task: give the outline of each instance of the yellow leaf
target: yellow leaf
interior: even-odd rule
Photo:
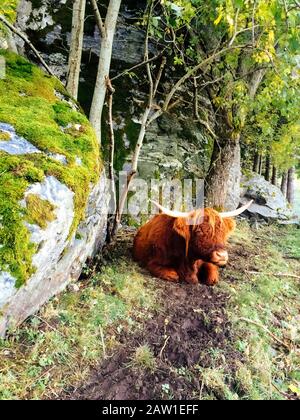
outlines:
[[[300,396],[300,389],[296,386],[292,384],[290,386],[289,384],[289,389],[292,393],[298,395],[296,396]]]
[[[217,19],[214,21],[214,23],[216,26],[219,25],[219,24],[221,21],[223,17],[223,12],[221,12]]]

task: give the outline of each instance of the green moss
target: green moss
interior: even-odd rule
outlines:
[[[11,137],[9,133],[4,132],[0,130],[0,141],[9,141]]]
[[[40,182],[47,176],[54,176],[74,192],[75,215],[70,232],[70,236],[75,232],[78,225],[84,216],[91,183],[95,183],[98,179],[102,166],[99,148],[95,134],[86,117],[80,112],[74,111],[70,105],[59,100],[55,95],[55,91],[59,91],[69,100],[69,96],[58,80],[47,75],[23,58],[11,53],[0,50],[0,56],[5,56],[6,66],[6,78],[0,80],[0,122],[11,124],[19,135],[23,137],[45,153],[58,153],[67,157],[67,165],[62,164],[44,154],[20,156],[12,156],[0,151],[0,271],[9,271],[17,280],[17,285],[22,285],[34,271],[31,263],[33,254],[37,251],[35,245],[30,243],[30,236],[23,222],[27,219],[26,210],[20,204],[29,185],[35,182]],[[80,124],[80,131],[74,128],[74,124]],[[77,165],[76,158],[81,159],[82,165]],[[42,215],[35,219],[40,223]]]
[[[0,10],[0,14],[4,15],[4,16],[12,22],[14,22],[16,17],[16,11],[19,0],[1,0]]]
[[[43,229],[47,229],[46,228],[48,224],[56,219],[55,210],[56,207],[48,201],[41,199],[38,195],[32,194],[27,195],[25,200],[26,202],[27,217],[27,221],[32,224],[35,224],[39,226]]]

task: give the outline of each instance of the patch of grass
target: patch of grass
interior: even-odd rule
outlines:
[[[245,223],[241,223],[232,241],[232,264],[222,274],[223,280],[215,290],[227,291],[230,297],[226,307],[232,330],[229,339],[231,352],[226,356],[227,348],[205,348],[205,363],[191,366],[170,366],[170,382],[167,377],[160,390],[161,398],[170,399],[174,397],[171,379],[172,375],[198,385],[189,397],[207,400],[263,400],[291,398],[300,393],[300,345],[299,322],[300,305],[299,294],[300,284],[297,279],[279,276],[280,273],[300,273],[300,262],[285,257],[297,250],[300,237],[300,231],[294,228],[265,227],[259,230],[253,230]],[[114,252],[104,264],[103,272],[96,274],[85,283],[78,283],[81,289],[77,292],[66,292],[49,302],[37,316],[30,318],[26,324],[5,341],[0,342],[0,399],[32,399],[52,397],[68,387],[84,383],[90,372],[90,366],[96,366],[106,357],[110,356],[118,343],[118,336],[142,328],[146,319],[151,319],[161,301],[154,286],[129,258],[116,256]],[[140,371],[158,372],[160,367],[159,360],[155,359],[150,346],[145,343],[135,350],[129,363],[131,368]],[[125,243],[119,240],[117,247],[124,252]],[[278,338],[285,346],[276,341],[274,337]]]
[[[239,395],[232,393],[229,387],[226,383],[226,376],[221,369],[209,368],[200,368],[200,380],[202,381],[202,385],[204,385],[206,389],[207,394],[209,395],[209,399],[214,399],[211,397],[215,397],[215,399],[228,400],[237,400]]]
[[[56,219],[55,210],[56,207],[48,201],[41,199],[38,195],[32,194],[28,194],[25,199],[26,205],[27,221],[32,224],[35,224],[41,227],[42,229],[46,229],[48,224]]]
[[[152,289],[133,264],[129,268],[127,260],[119,260],[119,263],[113,263],[106,267],[101,274],[97,274],[86,284],[79,284],[80,288],[78,292],[65,292],[47,304],[38,315],[31,317],[25,325],[10,335],[6,341],[0,341],[0,400],[11,399],[36,399],[53,397],[67,388],[84,382],[90,372],[90,367],[95,365],[108,356],[118,344],[118,334],[137,328],[136,319],[144,319],[150,311],[156,300],[155,290]],[[151,353],[142,347],[137,350],[135,360],[142,365],[152,366]],[[134,287],[135,292],[130,294]]]
[[[137,369],[154,371],[156,367],[156,360],[152,350],[150,349],[149,345],[145,344],[140,346],[136,349],[136,350],[132,358],[130,365],[132,368]]]
[[[25,213],[20,203],[28,186],[34,182],[41,182],[45,176],[54,176],[74,192],[74,201],[75,213],[70,232],[70,237],[76,230],[80,222],[84,218],[86,205],[91,185],[97,181],[102,167],[102,163],[99,148],[95,134],[87,118],[80,112],[74,111],[70,104],[61,101],[55,96],[55,91],[60,92],[69,101],[69,96],[58,80],[47,75],[37,67],[18,55],[0,50],[0,56],[4,56],[6,63],[6,78],[0,80],[0,122],[11,124],[19,135],[23,137],[46,154],[19,156],[13,156],[0,151],[0,239],[2,246],[0,250],[0,271],[9,271],[16,279],[19,286],[25,283],[32,272],[31,262],[35,249],[30,243],[30,239],[27,231],[24,227]],[[64,165],[48,157],[46,153],[62,154],[66,157],[68,164]],[[81,159],[83,165],[79,166],[75,162],[77,158]],[[80,130],[72,129],[76,124],[80,124]]]
[[[299,324],[300,298],[299,300],[300,282],[287,275],[300,273],[300,263],[296,260],[291,259],[299,256],[300,231],[294,227],[284,228],[273,226],[266,227],[257,231],[252,231],[249,226],[241,224],[233,239],[235,246],[243,247],[249,254],[244,262],[240,260],[239,265],[226,272],[226,278],[231,281],[222,284],[231,295],[231,304],[228,308],[229,317],[233,324],[233,328],[239,338],[236,343],[237,350],[241,352],[245,361],[237,370],[235,379],[237,389],[241,398],[250,399],[282,399],[292,396],[291,387],[299,388],[300,344]]]

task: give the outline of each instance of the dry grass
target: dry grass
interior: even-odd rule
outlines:
[[[59,393],[66,388],[84,382],[90,371],[90,367],[98,363],[118,345],[118,335],[124,330],[130,330],[136,327],[136,319],[145,317],[155,302],[155,295],[143,276],[138,272],[132,263],[129,268],[127,262],[122,260],[117,263],[113,262],[86,284],[79,282],[80,288],[78,292],[66,292],[49,302],[38,315],[30,318],[26,324],[10,335],[6,341],[0,341],[0,399],[35,399],[48,398]],[[143,359],[141,354],[137,358]]]

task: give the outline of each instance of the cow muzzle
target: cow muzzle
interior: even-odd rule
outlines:
[[[212,253],[210,260],[211,262],[220,267],[224,267],[227,265],[229,257],[228,254],[228,252],[224,250],[217,250]]]

